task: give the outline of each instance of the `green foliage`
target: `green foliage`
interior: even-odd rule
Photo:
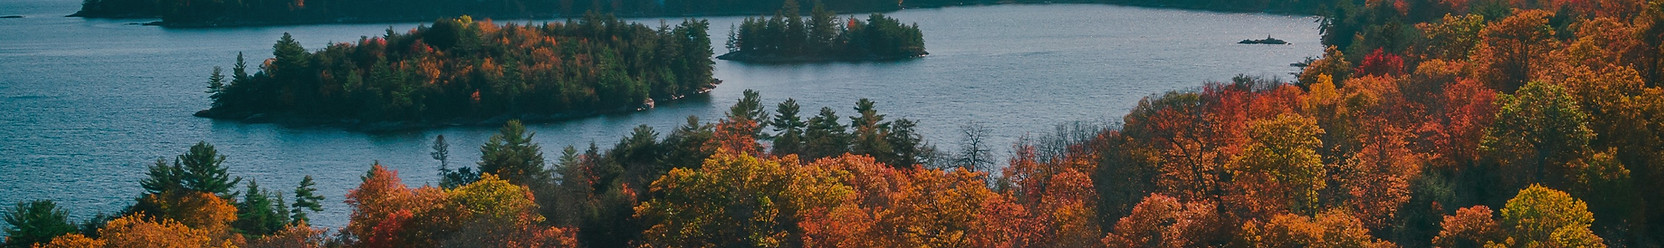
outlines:
[[[1504,168],[1506,187],[1522,187],[1530,182],[1542,182],[1552,187],[1586,189],[1586,185],[1579,183],[1583,172],[1577,165],[1587,163],[1587,156],[1593,155],[1590,145],[1596,134],[1587,126],[1588,115],[1581,111],[1576,101],[1560,86],[1538,82],[1530,82],[1511,95],[1500,95],[1497,101],[1501,107],[1496,114],[1496,120],[1489,129],[1480,148],[1488,153],[1487,157]]]
[[[778,104],[775,110],[777,114],[773,117],[769,125],[773,127],[773,130],[776,134],[772,136],[773,140],[773,147],[772,152],[777,155],[792,154],[799,154],[803,148],[804,130],[807,125],[799,116],[800,107],[795,100],[788,98],[787,100]]]
[[[140,183],[147,193],[151,195],[183,191],[210,193],[225,198],[235,197],[238,193],[229,189],[241,181],[241,177],[232,178],[223,164],[225,156],[218,154],[213,145],[204,142],[200,142],[190,148],[187,153],[177,156],[172,165],[165,164],[165,160],[158,159],[156,163],[148,168],[147,178],[141,179]]]
[[[925,55],[923,35],[915,23],[910,26],[878,13],[871,14],[865,22],[849,16],[847,24],[840,24],[840,18],[820,4],[816,4],[811,16],[807,22],[798,14],[799,9],[794,1],[788,0],[781,10],[771,17],[748,17],[738,27],[727,43],[732,45],[731,52],[720,57],[724,59],[773,61],[812,60],[859,60],[904,58]]]
[[[498,134],[492,136],[487,143],[480,148],[482,160],[478,163],[481,173],[499,175],[507,181],[517,185],[526,185],[544,180],[547,176],[544,166],[545,161],[542,154],[540,145],[531,141],[536,132],[528,132],[519,120],[509,120],[505,126],[500,129]]]
[[[707,92],[715,86],[707,21],[689,19],[674,27],[664,26],[657,30],[609,16],[592,14],[563,23],[545,23],[541,25],[496,24],[469,18],[440,19],[431,26],[421,26],[408,33],[389,32],[381,37],[363,37],[353,43],[338,43],[310,52],[287,34],[273,46],[274,59],[260,71],[248,76],[240,56],[231,81],[215,90],[213,107],[196,115],[206,117],[242,120],[327,120],[443,122],[511,117],[554,119],[646,108],[654,101],[667,101]]]
[[[236,229],[243,234],[252,237],[258,237],[273,234],[284,229],[289,222],[288,206],[283,201],[281,194],[273,194],[260,188],[256,181],[251,180],[248,184],[242,200],[237,203],[237,220],[232,223],[232,227]]]
[[[308,222],[309,218],[306,212],[315,212],[322,211],[322,207],[321,203],[326,197],[317,195],[315,185],[311,176],[307,174],[294,190],[294,202],[288,207],[291,207],[290,213],[292,214],[290,221],[290,225],[300,225]]]
[[[39,244],[43,244],[58,236],[77,232],[77,227],[68,220],[68,213],[50,200],[37,200],[28,202],[18,202],[14,207],[7,211],[1,216],[8,227],[4,229],[6,236],[3,241],[4,247],[29,247]]]

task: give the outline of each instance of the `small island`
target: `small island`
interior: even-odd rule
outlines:
[[[827,61],[873,61],[907,59],[926,55],[922,33],[916,24],[907,25],[881,14],[874,13],[865,21],[852,17],[840,18],[820,4],[816,4],[807,20],[797,13],[799,8],[795,0],[787,0],[774,16],[748,18],[738,26],[731,29],[726,46],[729,52],[716,58],[735,61],[768,63],[818,62]]]
[[[336,43],[317,51],[308,51],[286,33],[273,47],[274,58],[260,63],[258,72],[250,73],[240,53],[228,79],[217,66],[209,79],[207,91],[213,101],[210,109],[197,112],[195,116],[238,121],[309,125],[339,124],[355,130],[376,131],[443,125],[499,124],[505,120],[552,121],[609,113],[643,110],[661,103],[708,92],[720,81],[714,79],[712,54],[705,20],[686,20],[674,27],[663,26],[657,30],[610,16],[591,14],[581,19],[539,25],[493,24],[490,20],[475,21],[468,17],[438,20],[431,26],[421,26],[402,34],[389,30],[384,37],[362,37],[355,43]]]
[[[1268,36],[1264,39],[1246,39],[1238,42],[1238,44],[1268,44],[1277,45],[1290,44],[1283,40],[1278,39]]]

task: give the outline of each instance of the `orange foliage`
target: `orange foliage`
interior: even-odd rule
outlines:
[[[1203,203],[1181,203],[1178,199],[1159,194],[1152,194],[1137,204],[1129,215],[1116,222],[1114,230],[1102,239],[1105,246],[1112,247],[1196,247],[1209,246],[1212,241],[1223,235],[1222,221],[1215,211],[1214,205]]]
[[[54,238],[51,242],[39,247],[143,247],[166,248],[199,248],[222,247],[239,247],[240,239],[227,239],[219,238],[226,234],[209,230],[192,228],[182,223],[167,219],[153,221],[141,214],[135,214],[112,220],[98,231],[99,239],[93,239],[77,234],[72,234]]]

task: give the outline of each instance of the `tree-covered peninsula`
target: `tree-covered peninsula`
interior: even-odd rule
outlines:
[[[854,17],[840,18],[822,4],[816,3],[807,21],[798,13],[799,7],[795,0],[786,0],[781,9],[771,17],[747,18],[738,26],[731,29],[726,46],[729,52],[717,58],[727,60],[761,62],[853,61],[866,60],[888,60],[910,58],[926,55],[923,36],[916,23],[909,25],[877,13],[871,14],[865,22]]]
[[[706,20],[688,20],[674,27],[664,24],[656,29],[603,15],[587,15],[583,19],[537,25],[499,25],[466,17],[438,20],[431,26],[420,26],[403,35],[390,30],[384,37],[362,38],[354,44],[338,43],[310,52],[286,34],[274,46],[274,58],[264,61],[252,75],[240,54],[228,79],[217,66],[209,79],[208,93],[213,101],[211,108],[195,114],[202,117],[260,122],[312,124],[343,123],[464,124],[509,119],[552,120],[652,107],[654,102],[672,100],[706,92],[720,82],[712,77],[713,65]]]

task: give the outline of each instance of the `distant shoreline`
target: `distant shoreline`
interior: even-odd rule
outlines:
[[[223,28],[330,24],[362,24],[418,22],[430,21],[434,19],[454,17],[459,15],[444,15],[436,16],[419,15],[413,16],[385,18],[341,17],[318,19],[274,21],[234,20],[219,22],[168,22],[160,20],[142,23],[145,25],[172,28]],[[1040,1],[1034,2],[994,3],[990,4],[955,4],[908,6],[891,9],[876,9],[844,10],[845,14],[876,13],[887,13],[911,9],[929,9],[953,7],[966,7],[1012,5],[1091,4],[1130,7],[1227,13],[1256,13],[1291,16],[1305,16],[1316,15],[1307,11],[1298,11],[1286,9],[1273,9],[1255,10],[1235,8],[1190,7],[1161,4],[1112,3],[1085,1]],[[686,18],[748,16],[774,13],[771,11],[727,11],[721,12],[686,13],[672,14],[614,13],[607,13],[620,18]],[[155,19],[161,16],[138,13],[89,13],[83,10],[64,17],[75,17],[101,19]],[[512,15],[466,14],[480,19],[543,19],[580,18],[582,15]]]
[[[785,56],[760,54],[756,52],[739,51],[735,52],[731,52],[715,57],[719,59],[739,62],[754,63],[801,63],[824,62],[853,62],[876,61],[889,61],[904,60],[918,58],[928,55],[928,52],[904,56],[879,56],[875,55],[857,56]]]

